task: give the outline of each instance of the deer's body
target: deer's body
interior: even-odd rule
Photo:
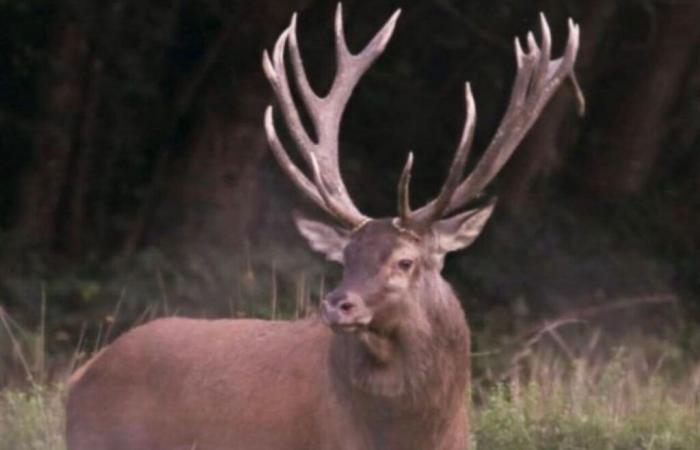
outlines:
[[[68,449],[73,450],[232,450],[361,450],[410,449],[462,450],[466,447],[467,425],[464,398],[468,374],[468,333],[461,309],[446,285],[444,307],[434,313],[436,336],[422,343],[422,348],[404,348],[402,352],[417,352],[401,358],[372,384],[373,369],[349,336],[335,334],[317,318],[298,321],[160,319],[130,331],[97,356],[71,385],[68,403]]]
[[[445,182],[436,198],[414,211],[409,202],[409,182],[413,158],[410,154],[399,181],[399,215],[392,219],[371,219],[355,207],[341,178],[338,163],[338,137],[343,110],[358,80],[388,44],[399,14],[398,10],[360,53],[352,55],[345,43],[340,4],[336,16],[337,75],[325,97],[319,97],[309,84],[298,47],[295,16],[279,38],[271,55],[264,53],[263,66],[290,134],[310,172],[308,176],[290,159],[276,131],[272,107],[264,115],[269,145],[280,165],[301,192],[336,221],[337,226],[296,217],[296,225],[313,249],[344,265],[342,281],[322,300],[319,319],[288,323],[241,320],[228,321],[160,320],[128,332],[76,373],[69,389],[67,420],[69,450],[465,450],[468,446],[466,400],[469,377],[469,332],[458,300],[440,274],[445,254],[468,247],[480,233],[493,209],[493,203],[474,205],[474,201],[503,166],[563,80],[571,77],[578,47],[578,26],[569,21],[569,38],[562,59],[552,60],[549,28],[542,15],[542,47],[530,33],[526,53],[516,38],[517,73],[510,102],[493,140],[470,175],[463,177],[475,127],[475,103],[468,83],[465,92],[467,114],[463,133]],[[301,119],[287,72],[289,66],[314,131],[312,138]],[[471,204],[472,209],[455,213]]]

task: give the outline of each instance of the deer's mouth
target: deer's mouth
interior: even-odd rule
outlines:
[[[334,332],[345,333],[357,333],[365,331],[370,331],[371,317],[359,317],[352,320],[344,320],[341,318],[333,317],[329,317],[326,315],[322,315],[323,320]]]
[[[368,326],[364,324],[360,323],[349,323],[345,324],[330,324],[331,329],[335,332],[344,333],[358,333],[362,331],[368,330]]]
[[[337,333],[353,334],[358,335],[371,335],[376,338],[383,337],[388,337],[388,333],[377,326],[374,320],[368,319],[363,321],[351,323],[333,324],[328,324],[333,331]]]
[[[320,315],[323,322],[335,332],[346,333],[357,333],[367,329],[372,321],[372,315],[364,306],[356,305],[351,308],[338,307],[330,304],[324,300],[321,305]]]

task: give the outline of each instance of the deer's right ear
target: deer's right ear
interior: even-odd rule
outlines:
[[[309,244],[312,249],[325,255],[327,260],[337,262],[343,264],[343,251],[350,239],[350,233],[343,229],[316,221],[306,219],[295,213],[294,220],[299,231]]]
[[[490,203],[482,207],[468,211],[438,222],[433,225],[433,229],[437,238],[437,249],[438,253],[444,254],[465,248],[472,244],[479,235],[494,210],[495,201],[491,201]]]

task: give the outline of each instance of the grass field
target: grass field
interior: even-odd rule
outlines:
[[[619,367],[610,367],[611,374],[592,384],[575,381],[556,380],[548,385],[533,383],[522,385],[512,384],[495,386],[483,403],[472,410],[473,432],[473,448],[490,450],[700,450],[700,409],[698,405],[698,387],[676,399],[672,392],[675,388],[659,380],[650,380],[646,385],[631,387],[626,376],[616,373]],[[65,450],[63,439],[63,394],[61,386],[35,386],[21,390],[5,390],[0,398],[0,450]]]

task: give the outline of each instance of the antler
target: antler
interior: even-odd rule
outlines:
[[[291,161],[278,136],[274,125],[272,105],[267,108],[265,116],[265,128],[270,147],[282,168],[302,192],[311,200],[341,222],[355,228],[370,219],[361,213],[353,203],[343,182],[338,163],[339,128],[343,112],[351,94],[358,81],[385,48],[393,32],[400,10],[396,11],[381,29],[360,53],[352,54],[347,47],[343,31],[342,5],[338,4],[335,20],[335,42],[337,57],[336,74],[328,94],[323,97],[318,96],[310,85],[305,71],[296,36],[296,13],[292,18],[290,25],[277,40],[271,58],[266,50],[263,55],[263,68],[275,94],[290,135],[312,173],[313,182]],[[291,57],[291,63],[298,92],[311,120],[316,138],[315,142],[307,133],[293,100],[285,66],[285,49],[288,45]]]
[[[281,167],[307,197],[341,222],[355,229],[370,219],[359,211],[350,198],[341,176],[338,163],[339,127],[345,107],[354,88],[364,73],[384,50],[393,32],[400,10],[396,11],[381,29],[360,53],[354,55],[348,50],[343,31],[342,6],[338,4],[335,20],[335,39],[337,58],[336,74],[328,94],[323,97],[318,96],[310,85],[303,65],[296,34],[296,14],[276,42],[271,59],[266,50],[263,55],[264,71],[275,93],[285,122],[291,136],[312,174],[312,181],[291,161],[278,136],[274,125],[272,105],[267,108],[265,116],[265,129],[270,146]],[[571,79],[580,106],[578,111],[583,114],[585,103],[573,71],[579,47],[579,26],[568,19],[569,36],[562,58],[551,60],[551,33],[544,14],[540,14],[542,33],[542,47],[538,46],[533,34],[528,32],[528,52],[524,52],[518,38],[515,38],[517,72],[508,106],[494,137],[473,171],[466,178],[462,178],[472,144],[476,117],[476,110],[470,84],[465,87],[466,116],[463,132],[447,177],[437,197],[416,211],[410,210],[409,189],[413,156],[410,152],[401,175],[398,188],[398,204],[399,220],[402,227],[424,229],[443,216],[463,207],[476,198],[498,173],[535,122],[550,99],[564,80]],[[316,136],[315,141],[307,133],[293,99],[285,67],[285,50],[288,45],[291,56],[291,63],[298,92],[311,120]]]
[[[527,37],[529,52],[524,52],[518,38],[515,38],[515,47],[517,71],[508,107],[492,141],[473,171],[464,180],[460,182],[472,142],[476,114],[470,86],[466,84],[466,117],[463,134],[444,185],[436,198],[421,208],[412,213],[405,206],[399,215],[403,226],[421,227],[427,226],[444,215],[463,207],[470,201],[476,198],[502,168],[539,116],[554,93],[565,79],[571,78],[579,104],[579,113],[583,113],[585,106],[584,100],[573,71],[579,45],[579,26],[569,19],[568,24],[569,34],[567,44],[561,59],[551,60],[551,33],[545,17],[541,12],[540,17],[542,32],[542,47],[537,45],[534,35],[530,32]],[[408,184],[399,182],[399,197],[404,199],[407,195]],[[404,173],[401,180],[409,178],[410,174]]]

